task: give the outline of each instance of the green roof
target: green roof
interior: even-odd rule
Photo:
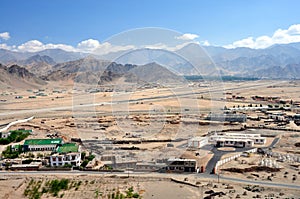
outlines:
[[[57,150],[58,153],[67,153],[74,152],[78,152],[79,146],[75,144],[77,143],[65,143],[67,144],[63,144],[63,145],[58,147]]]
[[[49,145],[58,144],[62,144],[62,140],[61,138],[57,138],[55,139],[29,139],[25,140],[24,145]]]

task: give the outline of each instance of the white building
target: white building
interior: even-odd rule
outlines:
[[[262,145],[266,144],[266,138],[261,136],[260,134],[251,134],[233,133],[226,133],[222,134],[216,134],[209,137],[209,142],[212,143],[216,144],[217,141],[222,139],[228,141],[233,140],[231,141],[240,140],[250,140],[254,143],[252,144]],[[247,143],[246,145],[248,145]]]
[[[80,166],[81,160],[81,153],[77,152],[72,152],[74,153],[60,154],[55,154],[51,156],[50,157],[50,163],[51,167],[60,166],[69,165],[76,166]]]
[[[188,147],[191,148],[200,148],[208,144],[208,137],[193,137],[195,138],[191,138],[188,142]]]
[[[4,138],[4,139],[8,138],[11,134],[11,132],[3,133],[5,132],[0,132],[0,138]]]
[[[58,146],[58,148],[56,150],[57,153],[50,156],[50,166],[60,166],[69,165],[76,166],[80,166],[81,160],[81,158],[80,147],[74,143],[67,143],[60,146]]]
[[[253,140],[248,139],[232,138],[218,138],[217,140],[216,138],[215,145],[217,147],[238,147],[242,148],[247,147],[253,147],[254,144]]]

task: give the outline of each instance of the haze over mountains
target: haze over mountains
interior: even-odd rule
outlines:
[[[228,49],[222,47],[208,46],[201,47],[196,44],[191,43],[178,50],[168,52],[164,50],[155,50],[145,49],[133,51],[121,51],[99,56],[75,52],[69,52],[59,49],[50,49],[37,52],[18,52],[0,49],[0,68],[2,73],[0,77],[0,82],[11,82],[16,79],[32,84],[43,84],[47,81],[59,81],[72,80],[84,83],[103,83],[115,80],[123,76],[125,77],[125,81],[130,82],[139,80],[154,82],[163,79],[166,81],[176,81],[180,76],[187,75],[205,75],[209,76],[224,75],[273,79],[299,79],[300,75],[300,43],[283,44],[279,44],[263,49],[242,48]]]

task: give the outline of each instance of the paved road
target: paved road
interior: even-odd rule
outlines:
[[[251,180],[236,178],[215,175],[202,174],[198,174],[199,177],[213,179],[218,180],[218,177],[220,181],[222,184],[222,180],[247,184],[253,184],[265,186],[269,186],[283,188],[300,189],[300,185],[294,184],[282,183],[266,181],[261,181]]]
[[[272,142],[268,147],[268,148],[272,148],[279,142],[280,138],[276,137],[278,138],[275,138]]]
[[[206,145],[211,147],[210,151],[214,153],[214,155],[209,161],[206,166],[205,172],[206,174],[210,174],[212,173],[214,168],[217,163],[221,158],[224,155],[230,153],[231,153],[234,151],[219,151],[218,148],[217,148],[212,145]],[[241,152],[247,151],[252,149],[254,148],[235,148],[235,150],[234,152]]]
[[[300,185],[293,184],[272,182],[260,181],[249,180],[237,178],[226,177],[214,175],[205,174],[172,174],[160,173],[140,172],[132,172],[128,175],[132,176],[143,177],[155,177],[170,178],[178,176],[180,177],[185,176],[187,177],[192,176],[196,177],[200,179],[207,179],[218,180],[218,177],[220,181],[222,184],[222,180],[246,184],[255,184],[263,186],[269,186],[273,187],[282,188],[300,189]],[[113,175],[122,176],[127,176],[128,174],[127,172],[123,172],[103,173],[101,172],[83,171],[34,171],[14,172],[0,171],[0,175],[3,177],[6,175],[10,176],[15,175],[28,175],[32,176],[49,175],[56,175],[60,174],[65,175],[72,175],[70,176],[78,175],[82,175],[109,176]]]

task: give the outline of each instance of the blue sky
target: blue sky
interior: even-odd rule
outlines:
[[[95,0],[80,0],[76,1],[72,0],[1,0],[0,7],[0,44],[8,46],[18,46],[26,42],[33,40],[37,40],[44,44],[64,44],[72,46],[76,46],[82,41],[90,39],[96,40],[102,42],[113,35],[129,29],[148,27],[159,27],[176,30],[182,33],[191,33],[199,36],[195,39],[200,42],[208,41],[210,45],[234,47],[245,45],[249,47],[253,46],[257,48],[257,44],[249,44],[264,35],[270,37],[278,30],[288,30],[290,26],[300,24],[300,1],[296,0],[254,0],[250,1],[238,0],[166,0],[129,0],[125,1],[109,0],[105,1]],[[9,33],[9,38],[4,34],[1,33]],[[243,41],[235,45],[234,42]],[[298,26],[293,28],[298,30]]]

